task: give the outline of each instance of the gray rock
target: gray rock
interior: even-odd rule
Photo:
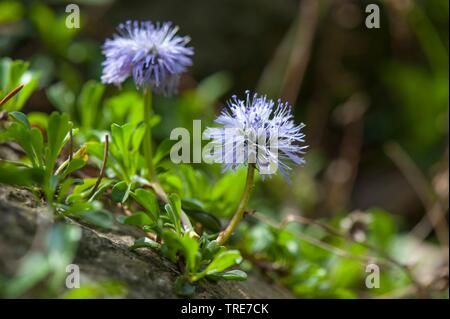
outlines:
[[[136,251],[131,251],[127,248],[133,243],[135,238],[142,236],[138,229],[126,226],[118,226],[110,231],[103,231],[79,224],[82,229],[82,235],[74,261],[80,268],[81,278],[82,283],[90,282],[117,281],[123,283],[127,288],[127,298],[178,298],[173,289],[175,280],[179,274],[177,266],[153,250],[143,249]],[[0,274],[7,278],[13,276],[21,259],[33,245],[40,224],[50,223],[45,206],[33,197],[28,191],[0,185]],[[248,280],[243,282],[202,282],[197,288],[193,298],[293,298],[287,290],[268,282],[266,278],[255,272],[249,274]],[[34,297],[33,291],[26,296]],[[76,223],[70,220],[68,222]]]

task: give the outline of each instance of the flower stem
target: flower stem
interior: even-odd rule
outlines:
[[[155,176],[154,168],[153,164],[152,143],[152,136],[150,124],[150,120],[153,113],[152,108],[152,93],[151,89],[146,89],[144,92],[144,119],[146,127],[143,143],[144,143],[143,147],[144,155],[145,160],[147,164],[148,176],[149,181],[153,181]]]
[[[155,191],[160,198],[167,203],[168,201],[168,197],[159,183],[156,176],[153,163],[152,144],[152,139],[151,128],[149,124],[152,114],[153,116],[152,103],[152,92],[149,88],[144,91],[144,121],[146,125],[146,129],[143,141],[143,145],[144,157],[147,164],[147,168],[148,172],[147,179],[149,183],[148,185],[153,187]],[[190,235],[194,237],[199,237],[195,232],[191,223],[188,217],[184,211],[181,211],[180,219],[185,231],[189,232]]]
[[[226,229],[222,231],[219,235],[217,239],[218,243],[222,245],[227,241],[234,231],[236,227],[240,221],[243,217],[249,201],[253,188],[254,172],[255,168],[254,164],[248,164],[248,168],[246,182],[244,192],[241,199],[237,209],[232,219]]]

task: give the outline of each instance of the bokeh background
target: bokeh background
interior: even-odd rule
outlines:
[[[247,89],[289,101],[293,105],[296,121],[305,123],[308,148],[306,165],[293,171],[291,185],[278,178],[260,184],[251,206],[277,221],[295,214],[337,223],[353,234],[360,232],[364,236],[366,211],[380,211],[380,237],[402,237],[402,248],[395,253],[402,258],[432,259],[432,264],[423,271],[435,281],[448,274],[448,28],[449,2],[445,0],[416,1],[406,0],[364,1],[342,0],[282,0],[227,0],[222,1],[202,0],[140,1],[88,0],[69,1],[80,5],[81,29],[68,29],[64,26],[66,1],[0,1],[0,56],[29,61],[31,69],[40,73],[38,87],[25,107],[26,112],[49,112],[55,109],[49,87],[62,82],[76,96],[87,79],[100,79],[102,58],[101,46],[105,38],[112,36],[118,23],[130,19],[162,21],[169,20],[180,26],[180,33],[191,37],[195,50],[194,65],[181,81],[180,96],[170,99],[156,97],[155,111],[162,116],[162,121],[155,129],[155,137],[161,141],[177,126],[191,127],[193,119],[204,119],[204,125],[210,124],[232,94],[243,95]],[[367,29],[365,6],[375,2],[380,8],[380,29]],[[264,228],[252,233],[260,244],[269,236]],[[336,285],[340,287],[348,287],[355,283],[343,275]],[[423,255],[411,255],[415,244],[424,249]],[[118,89],[108,86],[106,95],[113,95]],[[314,293],[299,286],[298,293]],[[342,272],[348,275],[350,265],[344,265]],[[261,247],[251,247],[251,251],[258,252]],[[134,89],[129,82],[124,89]]]

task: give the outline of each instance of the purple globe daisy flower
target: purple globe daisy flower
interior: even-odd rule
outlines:
[[[228,103],[228,108],[222,112],[215,122],[223,126],[219,128],[206,128],[205,137],[212,139],[210,143],[210,150],[205,156],[211,161],[224,164],[224,171],[235,169],[240,165],[255,164],[263,179],[265,175],[271,176],[278,171],[288,180],[289,163],[304,164],[303,156],[306,146],[299,145],[304,142],[304,135],[301,131],[305,124],[295,125],[290,105],[279,100],[275,102],[267,97],[256,94],[251,96],[248,90],[244,101],[234,96]]]
[[[177,35],[178,27],[174,26],[169,22],[155,24],[149,21],[128,21],[119,25],[117,34],[111,39],[107,39],[103,46],[103,53],[106,58],[103,64],[103,70],[101,78],[103,83],[111,83],[119,85],[132,75],[137,88],[150,88],[156,93],[170,95],[176,92],[180,74],[186,71],[187,67],[192,65],[193,48],[186,46],[191,38]]]

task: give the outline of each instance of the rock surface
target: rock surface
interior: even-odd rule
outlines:
[[[128,248],[138,236],[142,236],[138,229],[121,226],[107,232],[81,225],[82,229],[82,235],[74,261],[80,268],[82,282],[101,282],[107,280],[113,280],[123,283],[127,288],[127,298],[177,298],[173,288],[179,272],[174,264],[154,251],[146,249],[131,252]],[[39,220],[48,220],[45,206],[35,200],[27,191],[0,185],[0,274],[8,278],[15,273],[20,259],[30,248],[37,231]],[[288,291],[269,282],[263,277],[255,273],[250,273],[247,281],[241,282],[221,282],[217,283],[205,282],[198,286],[192,298],[293,298]]]

